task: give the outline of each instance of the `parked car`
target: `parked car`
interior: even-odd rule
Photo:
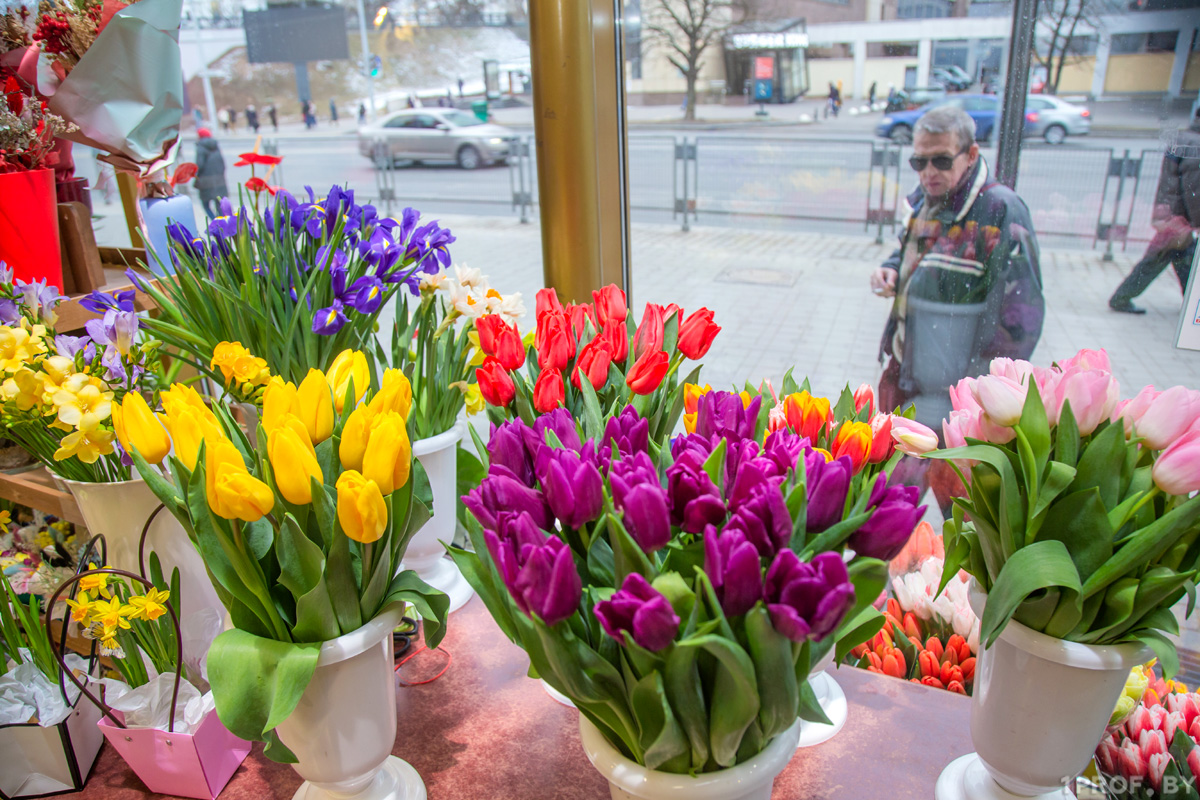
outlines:
[[[358,134],[359,151],[365,157],[376,159],[376,143],[385,142],[387,155],[393,163],[404,160],[416,163],[431,161],[450,161],[465,169],[474,169],[485,164],[505,162],[516,134],[506,127],[484,122],[472,114],[454,109],[420,108],[405,110],[392,114],[375,124],[360,127]]]
[[[944,68],[961,81],[964,89],[969,88],[974,82],[974,78],[962,68],[956,65],[951,65]]]
[[[941,67],[934,67],[931,72],[931,79],[949,90],[958,91],[964,90],[970,86],[970,80],[958,76],[947,68]]]
[[[1024,130],[1024,136],[1040,136],[1049,144],[1062,144],[1069,135],[1086,135],[1090,130],[1091,121],[1089,108],[1072,104],[1051,95],[1029,96],[1026,101],[1026,122]]]
[[[903,144],[911,143],[913,128],[917,120],[931,109],[948,106],[962,107],[976,122],[976,139],[985,142],[990,140],[1000,106],[1000,100],[996,95],[974,94],[964,94],[927,104],[919,108],[886,115],[880,121],[876,128],[876,135]]]

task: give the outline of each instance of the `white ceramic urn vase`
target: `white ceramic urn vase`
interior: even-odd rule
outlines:
[[[848,716],[848,705],[845,694],[830,672],[834,659],[833,648],[819,660],[810,672],[808,680],[826,716],[832,724],[815,723],[800,719],[800,733],[798,747],[811,747],[822,743],[832,738],[845,726]]]
[[[397,699],[392,632],[402,619],[404,606],[399,604],[389,608],[357,630],[322,644],[314,675],[293,713],[276,728],[280,739],[299,759],[294,768],[305,780],[292,800],[425,800],[427,796],[423,781],[412,766],[391,754],[397,732]]]
[[[692,776],[648,769],[627,758],[609,743],[600,731],[580,714],[580,732],[584,751],[595,768],[609,781],[611,800],[770,800],[775,779],[784,769],[794,754],[800,733],[799,720],[778,736],[754,758],[727,769]]]
[[[466,431],[467,423],[460,419],[450,430],[436,436],[415,441],[412,447],[413,453],[427,473],[433,497],[432,517],[409,541],[400,569],[413,569],[423,581],[446,594],[450,599],[450,613],[460,608],[473,596],[473,590],[455,564],[447,555],[443,543],[451,543],[456,532],[457,474],[457,448]]]
[[[160,505],[160,501],[140,477],[126,481],[102,483],[80,482],[55,476],[56,480],[73,494],[90,535],[104,534],[107,547],[108,565],[139,574],[139,546],[141,535],[147,521]],[[180,523],[165,507],[154,518],[146,539],[146,566],[149,570],[149,552],[154,551],[160,559],[165,577],[169,581],[173,568],[179,568],[182,614],[189,616],[202,609],[211,608],[218,620],[226,613],[212,585],[203,560]]]
[[[1142,645],[1091,646],[1053,638],[1010,620],[994,644],[980,651],[975,673],[970,722],[971,737],[976,752],[953,761],[942,773],[936,785],[936,800],[1012,800],[1019,798],[1054,800],[1073,798],[1065,786],[1085,769],[1099,742],[1131,669],[1152,656]],[[971,603],[981,618],[986,598],[972,585]]]

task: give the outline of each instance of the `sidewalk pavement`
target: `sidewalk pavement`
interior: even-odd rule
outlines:
[[[786,370],[793,367],[797,381],[808,375],[815,391],[833,397],[846,385],[874,384],[879,377],[878,344],[891,304],[870,294],[868,275],[889,255],[894,243],[877,246],[869,235],[838,235],[699,226],[684,234],[675,225],[637,224],[632,225],[632,287],[629,298],[639,318],[645,303],[678,303],[688,312],[706,305],[724,330],[704,360],[703,380],[717,388],[769,379],[778,387]],[[1170,269],[1137,301],[1149,311],[1144,317],[1110,312],[1106,300],[1142,253],[1132,248],[1107,264],[1101,260],[1102,251],[1042,249],[1042,267],[1047,313],[1042,337],[1032,361],[1044,365],[1087,347],[1108,349],[1124,397],[1132,397],[1143,385],[1200,387],[1200,353],[1173,348],[1182,297]],[[458,238],[451,248],[455,263],[481,269],[499,292],[522,292],[528,312],[523,325],[532,326],[535,293],[544,286],[540,232],[538,222],[522,225],[514,217],[441,216],[437,219]],[[119,206],[97,206],[97,240],[102,244],[128,244]],[[197,204],[197,220],[205,218]]]

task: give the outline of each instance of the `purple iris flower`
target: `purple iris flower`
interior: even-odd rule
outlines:
[[[671,522],[667,494],[661,484],[657,470],[647,453],[642,452],[612,462],[608,472],[615,507],[622,512],[624,524],[631,536],[643,551],[650,553],[666,547],[671,538]]]
[[[327,245],[320,246],[316,253],[315,263],[318,269],[328,269],[332,274],[339,270],[343,273],[343,287],[344,283],[345,268],[349,260],[347,254],[340,249],[334,248]]]
[[[208,234],[216,240],[215,244],[223,245],[222,249],[227,248],[226,240],[234,237],[238,234],[239,221],[238,217],[231,214],[215,217],[210,223],[207,230]]]
[[[595,465],[582,459],[577,452],[563,448],[542,447],[536,456],[535,469],[544,496],[554,514],[564,527],[577,529],[599,517],[603,507],[603,480]]]
[[[744,406],[740,395],[730,392],[708,392],[700,397],[697,407],[697,417],[695,432],[710,438],[714,436],[731,440],[754,439],[761,403],[761,397],[755,397],[748,406]]]
[[[568,618],[578,609],[582,594],[582,584],[569,547],[560,540],[542,532],[531,515],[524,512],[504,511],[484,533],[488,551],[506,587],[521,611],[528,615],[536,614],[549,627]]]
[[[125,275],[137,289],[145,292],[149,289],[149,284],[141,274],[131,268],[126,268]]]
[[[402,213],[398,229],[396,230],[395,239],[398,243],[407,241],[415,229],[420,218],[420,212],[410,207],[405,209]]]
[[[704,533],[705,563],[704,570],[715,588],[722,607],[727,616],[737,616],[747,613],[763,596],[764,590],[761,563],[758,551],[745,537],[741,531],[729,530],[718,534],[714,526],[708,525]]]
[[[526,485],[512,471],[497,463],[492,463],[487,477],[474,489],[462,498],[464,504],[476,517],[484,529],[495,529],[497,514],[507,511],[528,513],[539,529],[548,530],[553,526],[554,517],[542,494]]]
[[[670,500],[672,522],[688,533],[700,533],[708,525],[721,523],[726,515],[726,507],[715,484],[703,468],[703,459],[694,451],[688,451],[667,469],[668,493]]]
[[[809,639],[819,642],[835,631],[854,604],[855,591],[842,558],[836,553],[828,552],[819,554],[813,558],[811,563],[803,563],[790,548],[779,552],[766,574],[766,601],[774,629],[791,640],[799,643]]]
[[[320,309],[314,314],[312,328],[313,333],[319,335],[333,335],[340,331],[349,320],[344,312],[344,304],[336,298],[330,306]]]
[[[679,628],[680,620],[667,598],[655,589],[639,573],[629,573],[619,589],[607,600],[596,603],[593,611],[607,634],[624,646],[627,634],[639,646],[652,652],[660,651],[673,642]]]
[[[379,309],[384,300],[386,290],[383,283],[376,277],[372,275],[364,275],[356,280],[350,288],[348,304],[362,314],[373,314]]]
[[[102,313],[109,309],[127,312],[135,312],[134,299],[136,290],[130,289],[112,294],[96,290],[79,301],[81,306],[94,313]]]
[[[167,227],[169,249],[173,264],[178,265],[178,256],[182,253],[195,260],[204,260],[207,255],[207,248],[203,239],[196,235],[185,226],[178,223],[170,223]]]
[[[844,456],[831,462],[826,462],[824,455],[810,448],[804,455],[807,500],[806,529],[809,534],[822,532],[842,520],[853,469],[850,456]]]
[[[439,266],[443,268],[448,268],[452,261],[448,248],[456,239],[448,229],[438,227],[434,222],[434,229],[426,243],[426,253],[422,260],[422,269],[431,274],[437,271]]]
[[[920,501],[920,490],[916,487],[899,485],[886,487],[886,476],[880,474],[867,507],[874,510],[871,516],[848,540],[848,546],[861,556],[889,561],[897,556],[904,547],[927,508],[916,504]]]

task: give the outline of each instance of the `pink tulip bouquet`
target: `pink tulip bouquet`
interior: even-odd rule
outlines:
[[[1168,676],[1177,671],[1177,655],[1167,635],[1177,633],[1177,623],[1169,608],[1193,590],[1200,559],[1200,497],[1190,496],[1200,489],[1200,393],[1179,386],[1160,392],[1148,386],[1128,402],[1118,402],[1120,390],[1105,352],[1085,350],[1049,368],[1036,368],[1027,362],[996,359],[988,375],[964,380],[951,390],[954,409],[943,427],[949,448],[927,456],[950,460],[969,489],[967,498],[957,498],[952,522],[947,527],[943,587],[965,568],[988,596],[980,632],[984,646],[990,646],[1011,618],[1049,636],[1091,645],[1141,642],[1155,650]]]
[[[841,656],[879,630],[883,617],[871,605],[887,583],[887,562],[902,549],[921,513],[908,493],[887,488],[886,475],[875,475],[866,491],[851,492],[856,480],[849,455],[833,458],[791,429],[771,432],[761,398],[714,391],[698,396],[688,435],[653,437],[653,422],[631,405],[598,428],[599,418],[555,408],[529,423],[519,417],[494,427],[484,455],[488,476],[464,498],[474,553],[451,548],[451,555],[505,633],[528,653],[533,672],[570,699],[616,750],[648,768],[675,773],[709,772],[732,766],[756,755],[798,719],[826,720],[807,679],[817,655],[836,645]],[[858,553],[849,564],[840,553],[844,545]]]

